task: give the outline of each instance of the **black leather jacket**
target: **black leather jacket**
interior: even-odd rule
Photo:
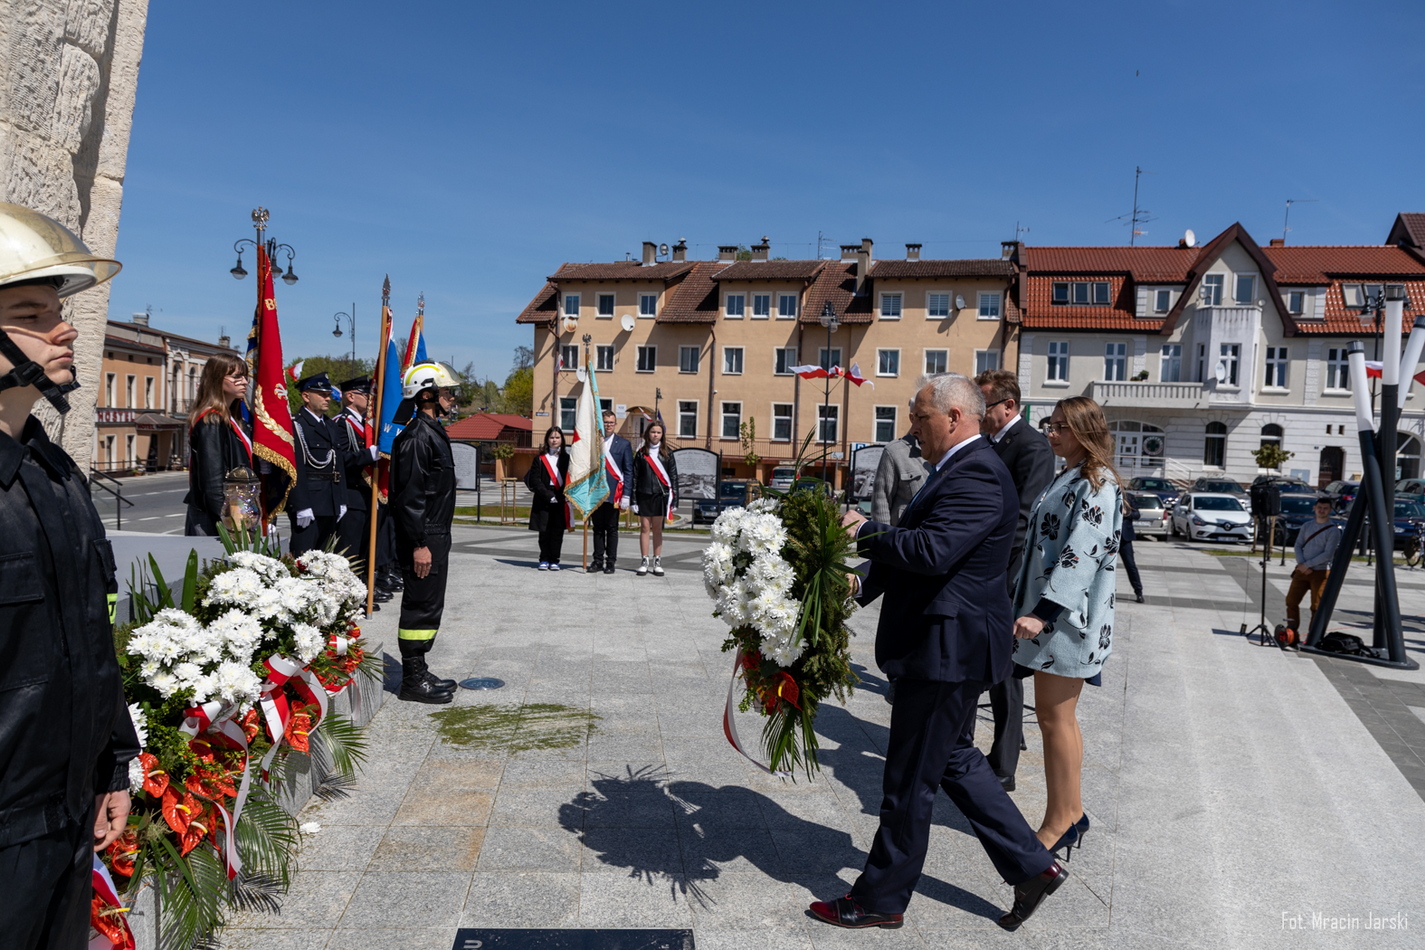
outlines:
[[[190,448],[189,457],[190,490],[184,500],[187,504],[202,511],[215,520],[221,520],[225,504],[223,483],[225,474],[235,467],[242,466],[253,468],[253,462],[246,446],[230,425],[224,422],[220,413],[213,412],[206,415],[191,427],[189,437]]]
[[[49,441],[37,420],[30,417],[19,441],[0,432],[0,848],[27,841],[84,820],[97,794],[128,788],[127,763],[140,752],[126,706],[113,642],[111,612],[117,590],[113,552],[78,469],[68,455]]]
[[[399,545],[408,548],[428,547],[428,536],[448,535],[454,514],[456,495],[456,478],[450,439],[441,425],[425,413],[417,412],[412,420],[396,438],[393,445],[389,498]]]
[[[666,504],[666,499],[670,489],[663,484],[646,453],[640,450],[634,454],[634,498],[636,503],[641,499]],[[671,483],[671,490],[676,501],[677,497],[678,475],[674,457],[670,454],[667,458],[659,457]],[[657,513],[644,511],[640,514]]]

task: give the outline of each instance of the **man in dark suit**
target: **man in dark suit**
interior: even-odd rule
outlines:
[[[618,523],[621,512],[629,507],[632,499],[633,458],[631,442],[616,433],[617,417],[613,411],[605,410],[602,415],[603,429],[606,434],[604,445],[606,478],[609,494],[606,500],[596,508],[591,517],[594,534],[593,555],[589,573],[601,571],[606,574],[614,574],[618,542]]]
[[[1011,596],[1022,559],[1029,516],[1033,503],[1054,478],[1054,455],[1044,435],[1021,418],[1020,391],[1016,374],[1005,369],[980,373],[975,379],[985,399],[986,411],[980,429],[1009,471],[1019,498],[1019,513],[1007,575]],[[1011,676],[991,687],[989,693],[994,722],[994,737],[987,761],[1008,792],[1015,790],[1015,775],[1023,740],[1024,681]]]
[[[296,447],[297,478],[288,500],[291,532],[288,549],[294,557],[313,549],[324,549],[336,533],[339,520],[346,511],[343,471],[344,456],[339,446],[345,444],[334,422],[325,415],[332,398],[332,386],[326,373],[321,371],[297,382],[304,406],[293,418]]]
[[[972,742],[978,696],[991,684],[1008,677],[1012,663],[1012,610],[1003,580],[1012,546],[1019,504],[1009,472],[979,431],[985,402],[970,378],[946,373],[925,381],[912,408],[913,431],[934,471],[895,527],[866,520],[854,509],[842,519],[870,564],[866,586],[884,593],[876,643],[877,665],[897,682],[886,756],[880,824],[863,872],[845,898],[811,904],[811,915],[843,928],[899,927],[926,858],[932,809],[937,786],[944,789],[969,822],[1000,876],[1014,886],[1014,908],[999,919],[1000,925],[1013,931],[1064,881],[1066,873],[1042,845]]]
[[[349,558],[361,560],[360,576],[365,580],[370,553],[370,510],[371,478],[375,477],[377,453],[374,428],[367,421],[370,408],[371,379],[362,376],[340,383],[343,411],[332,420],[337,431],[343,468],[344,500],[347,510],[338,523],[336,551]],[[390,601],[394,595],[382,586],[378,575],[374,593],[375,609],[379,609],[379,604]]]

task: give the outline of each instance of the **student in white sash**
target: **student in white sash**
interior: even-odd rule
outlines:
[[[596,508],[591,517],[593,529],[593,559],[588,572],[615,573],[618,542],[618,524],[621,511],[629,508],[631,501],[633,454],[630,441],[616,433],[617,417],[613,411],[605,410],[602,415],[603,427],[606,436],[604,444],[606,478],[609,494],[606,500]]]
[[[642,557],[637,574],[644,577],[651,569],[654,576],[664,576],[665,572],[661,565],[662,532],[665,518],[671,517],[676,507],[677,472],[672,453],[664,441],[664,425],[660,422],[654,422],[645,431],[642,444],[634,460],[634,491],[633,510],[640,518],[640,550]]]
[[[539,532],[539,571],[558,571],[564,533],[571,524],[568,507],[564,494],[570,461],[562,429],[556,426],[548,429],[544,438],[543,449],[527,473],[525,483],[533,495],[528,529]]]

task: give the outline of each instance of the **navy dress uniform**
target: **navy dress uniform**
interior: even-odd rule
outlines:
[[[325,549],[335,537],[339,521],[345,510],[344,453],[341,448],[344,442],[333,420],[313,412],[309,406],[305,406],[294,415],[297,478],[287,504],[291,528],[289,550],[294,557],[312,549]],[[332,387],[325,371],[299,380],[298,391],[331,394]]]

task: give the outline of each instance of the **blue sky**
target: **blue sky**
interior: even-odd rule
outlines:
[[[153,307],[153,324],[198,337],[243,336],[252,316],[255,278],[231,279],[233,241],[250,235],[250,209],[270,208],[270,234],[296,248],[297,286],[277,290],[288,357],[349,351],[350,337],[332,339],[333,313],[356,307],[360,354],[375,355],[381,279],[389,272],[400,334],[424,290],[431,355],[503,380],[514,348],[532,337],[512,320],[562,261],[620,260],[647,241],[688,240],[693,258],[715,257],[715,245],[770,237],[774,256],[814,257],[818,230],[834,245],[874,238],[879,256],[901,256],[904,242],[923,242],[925,257],[994,257],[1019,223],[1029,244],[1127,244],[1128,227],[1111,219],[1131,211],[1134,165],[1144,167],[1139,203],[1153,213],[1140,243],[1174,244],[1187,227],[1205,239],[1239,219],[1260,242],[1280,236],[1286,199],[1293,199],[1290,244],[1381,243],[1397,211],[1424,211],[1421,27],[1425,10],[1418,2],[1140,2],[651,4],[647,3],[314,2],[252,7],[151,0],[130,151],[111,317]]]

